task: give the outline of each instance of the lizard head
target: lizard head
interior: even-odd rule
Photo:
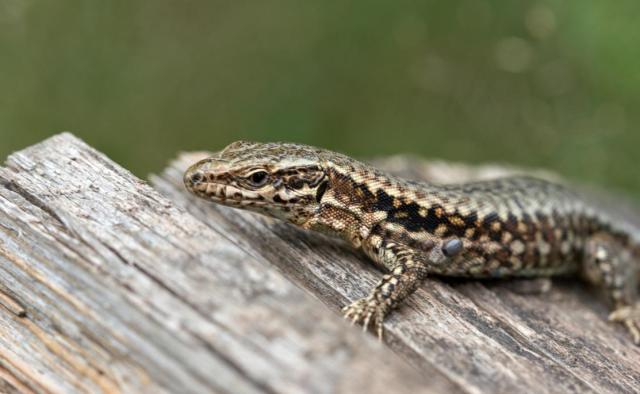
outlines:
[[[251,210],[298,224],[304,223],[317,211],[320,200],[327,186],[326,177],[320,158],[322,150],[304,145],[276,143],[260,143],[237,141],[228,146],[220,152],[191,166],[184,174],[184,184],[189,191],[202,198],[229,206]]]

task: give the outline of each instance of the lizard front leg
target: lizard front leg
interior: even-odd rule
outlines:
[[[614,309],[609,317],[610,321],[622,323],[632,335],[634,343],[640,346],[640,298],[637,287],[638,283],[639,265],[629,250],[607,234],[596,234],[586,242],[585,257],[583,263],[583,274],[590,282],[602,288],[606,294]]]
[[[344,316],[350,319],[355,323],[362,323],[364,331],[369,327],[370,323],[374,324],[378,337],[382,340],[383,330],[382,324],[386,315],[412,293],[426,277],[433,265],[441,264],[446,258],[440,249],[433,247],[434,252],[425,254],[424,251],[418,251],[400,243],[379,241],[379,245],[373,245],[366,249],[374,260],[390,270],[389,274],[384,275],[380,282],[375,286],[366,298],[360,299],[343,308]]]

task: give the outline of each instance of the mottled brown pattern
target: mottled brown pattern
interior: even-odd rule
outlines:
[[[185,174],[185,184],[190,191],[204,198],[231,206],[255,211],[289,221],[305,228],[337,235],[364,251],[379,265],[389,271],[368,297],[345,308],[345,315],[368,326],[372,322],[381,336],[384,316],[414,290],[428,274],[482,278],[519,276],[526,277],[579,273],[605,290],[616,309],[611,318],[626,325],[636,342],[640,342],[640,310],[637,293],[640,230],[622,218],[606,215],[585,196],[565,186],[530,177],[513,177],[461,184],[440,185],[397,178],[341,154],[303,145],[279,143],[256,143],[240,141],[232,144],[216,155],[193,165]]]

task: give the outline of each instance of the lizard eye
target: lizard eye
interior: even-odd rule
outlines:
[[[268,173],[264,171],[259,171],[252,173],[248,178],[248,179],[252,186],[256,187],[260,187],[265,185],[267,183],[268,179]]]

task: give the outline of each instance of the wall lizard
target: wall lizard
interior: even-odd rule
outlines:
[[[368,328],[372,323],[380,339],[384,317],[415,290],[427,276],[435,275],[477,278],[544,277],[559,275],[577,275],[601,289],[613,307],[609,319],[624,324],[635,342],[640,345],[640,298],[637,291],[640,274],[640,226],[614,210],[605,210],[593,196],[566,185],[528,176],[517,176],[447,185],[402,179],[338,153],[300,144],[237,141],[218,153],[191,166],[183,177],[188,190],[200,197],[229,206],[254,211],[290,222],[303,228],[339,236],[356,248],[361,249],[387,273],[366,297],[343,308],[344,316]]]

